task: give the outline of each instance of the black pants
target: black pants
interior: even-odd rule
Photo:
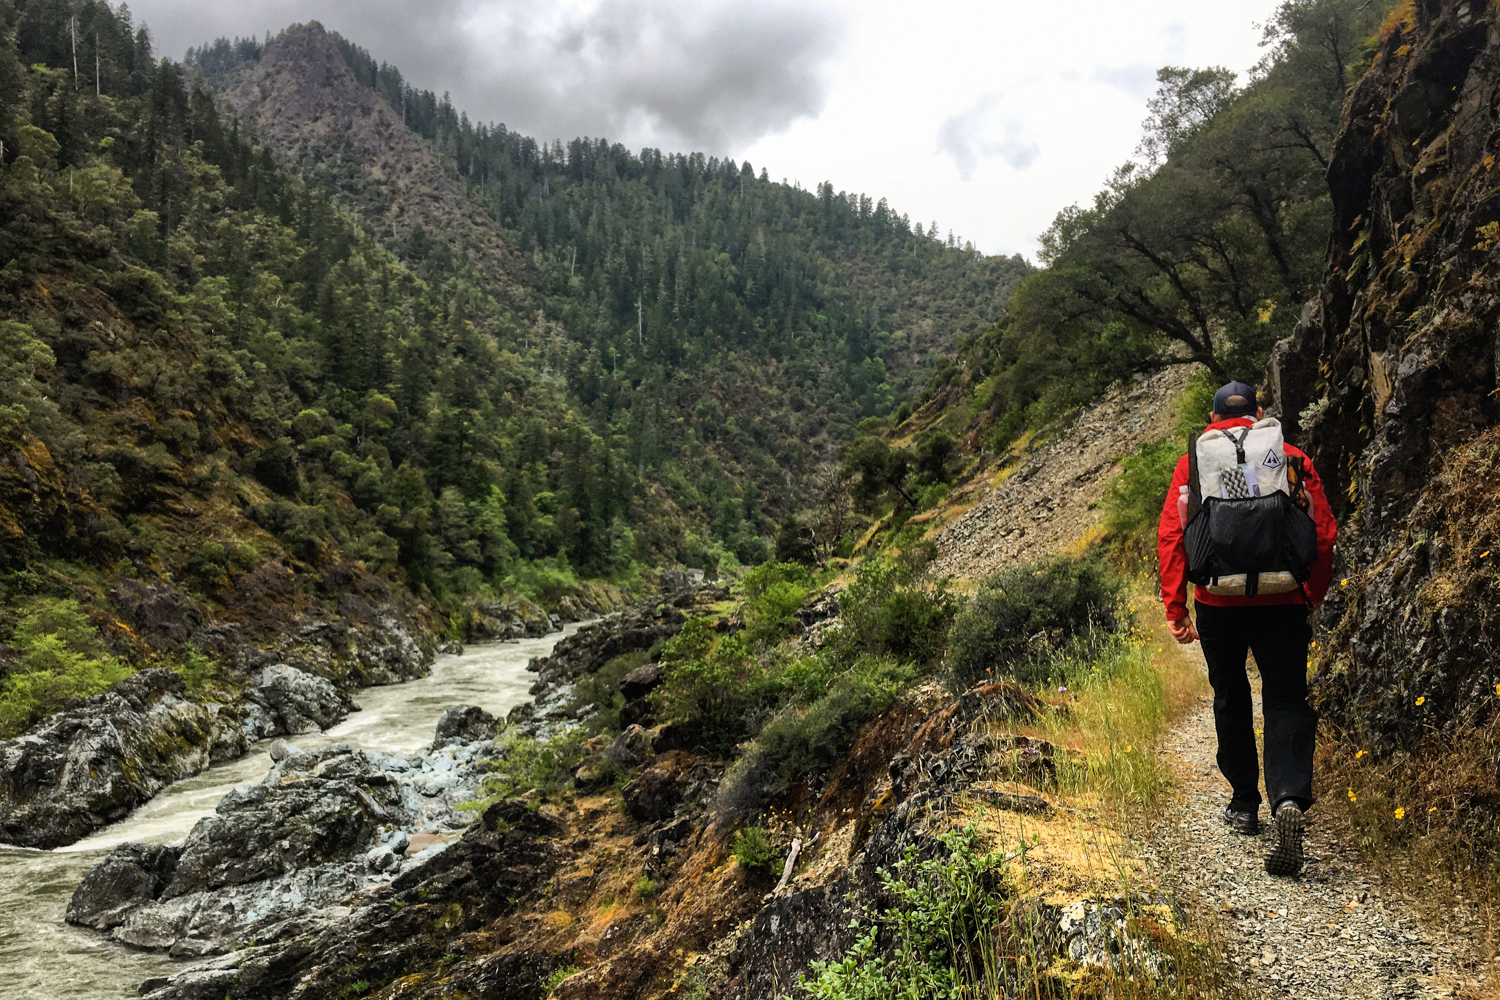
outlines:
[[[1218,607],[1195,601],[1196,623],[1213,690],[1219,769],[1233,788],[1232,807],[1253,812],[1261,802],[1251,689],[1247,673],[1247,650],[1253,650],[1261,676],[1264,726],[1265,785],[1272,809],[1289,799],[1305,811],[1313,804],[1312,779],[1317,713],[1308,705],[1306,672],[1311,631],[1307,621],[1307,609],[1300,605]]]

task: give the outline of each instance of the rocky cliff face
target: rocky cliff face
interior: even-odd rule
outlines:
[[[1481,0],[1418,0],[1399,7],[1382,29],[1373,66],[1349,96],[1329,169],[1334,217],[1323,288],[1273,359],[1270,384],[1283,417],[1313,454],[1343,525],[1338,576],[1321,622],[1332,633],[1318,661],[1316,688],[1324,712],[1379,749],[1414,748],[1430,727],[1457,727],[1486,719],[1496,706],[1500,667],[1493,656],[1500,633],[1500,428],[1496,322],[1500,315],[1500,40],[1493,11]]]

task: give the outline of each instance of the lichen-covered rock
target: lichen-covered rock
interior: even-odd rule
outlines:
[[[366,849],[374,840],[382,824],[409,821],[393,779],[367,754],[342,743],[313,752],[293,755],[275,764],[260,783],[233,789],[219,803],[214,814],[199,821],[186,839],[173,877],[161,895],[168,899],[194,892],[273,878],[289,871],[352,856]]]
[[[1334,587],[1318,621],[1329,634],[1320,645],[1313,693],[1321,710],[1376,751],[1416,747],[1426,732],[1474,725],[1492,713],[1498,673],[1493,652],[1500,640],[1500,588],[1490,550],[1500,556],[1500,493],[1497,489],[1500,364],[1500,241],[1494,237],[1500,178],[1493,154],[1500,132],[1492,111],[1500,91],[1500,38],[1493,8],[1481,0],[1424,0],[1386,23],[1371,68],[1347,99],[1328,172],[1334,219],[1322,286],[1290,339],[1278,346],[1271,365],[1269,389],[1288,433],[1312,454],[1342,525]]]
[[[324,903],[299,925],[291,919],[263,927],[253,946],[244,930],[218,940],[235,943],[241,949],[173,976],[143,983],[142,995],[149,1000],[234,1000],[295,994],[308,1000],[327,1000],[346,995],[351,967],[364,982],[382,982],[453,959],[469,939],[496,918],[515,908],[519,899],[552,883],[564,853],[559,840],[565,829],[548,816],[513,802],[494,805],[459,841],[399,875],[392,883],[375,887],[374,895],[351,898],[352,913]],[[444,988],[474,996],[538,995],[536,985],[563,962],[542,957],[526,968],[479,962],[445,977]],[[335,890],[317,899],[337,898]]]
[[[66,922],[104,931],[120,925],[131,911],[158,898],[175,873],[180,848],[132,843],[119,846],[102,862],[89,872],[74,893],[66,912]]]
[[[259,736],[238,706],[198,702],[187,697],[181,680],[174,671],[156,668],[138,672],[106,691],[49,717],[27,735],[0,742],[0,840],[29,847],[51,848],[66,845],[125,815],[170,783],[197,774],[213,762],[240,756]]]
[[[351,894],[368,887],[366,878],[389,879],[399,871],[432,860],[442,849],[434,848],[405,857],[414,833],[421,830],[424,843],[446,839],[473,819],[461,806],[475,797],[487,743],[459,744],[416,755],[371,753],[340,744],[302,752],[279,740],[284,750],[261,782],[233,790],[221,800],[215,814],[198,822],[179,849],[130,844],[117,849],[86,876],[68,906],[67,921],[111,932],[112,937],[135,947],[167,950],[180,957],[216,954],[320,927],[348,912],[339,909]]]
[[[350,703],[329,680],[283,663],[268,666],[258,671],[252,678],[247,698],[261,705],[273,714],[283,732],[294,735],[316,732],[329,728],[345,717],[350,709]]]

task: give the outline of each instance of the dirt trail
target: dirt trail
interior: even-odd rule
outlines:
[[[1472,962],[1473,930],[1451,924],[1443,929],[1418,924],[1411,904],[1363,868],[1354,845],[1337,841],[1312,810],[1307,842],[1307,866],[1298,880],[1274,879],[1265,873],[1262,861],[1270,833],[1251,838],[1228,831],[1219,818],[1230,788],[1218,771],[1211,699],[1204,696],[1158,748],[1173,769],[1178,798],[1155,841],[1141,846],[1142,857],[1179,898],[1216,916],[1231,961],[1255,991],[1269,997],[1376,999],[1468,996],[1481,972]],[[1197,644],[1180,651],[1202,666],[1202,655]],[[1257,729],[1261,728],[1257,682]]]

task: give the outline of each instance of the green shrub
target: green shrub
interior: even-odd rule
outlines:
[[[852,746],[862,726],[888,708],[916,674],[912,666],[889,659],[865,658],[834,680],[826,694],[805,708],[789,706],[764,726],[749,749],[742,754],[725,777],[716,805],[722,816],[754,815],[795,783],[832,766]]]
[[[484,762],[495,770],[484,777],[480,785],[480,797],[464,806],[477,812],[497,801],[536,789],[548,794],[554,794],[571,785],[573,775],[584,756],[585,730],[576,729],[567,734],[544,741],[518,735],[503,735],[495,741],[496,758]]]
[[[657,890],[657,884],[648,876],[642,875],[633,886],[633,891],[636,896],[643,900],[649,900],[655,897]]]
[[[691,619],[680,633],[665,645],[662,652],[663,680],[651,696],[664,718],[697,729],[705,746],[727,751],[747,735],[747,717],[764,695],[764,671],[758,659],[750,653],[746,632],[720,637],[707,619]]]
[[[948,632],[961,603],[948,589],[946,581],[918,580],[910,564],[899,560],[869,560],[861,566],[854,582],[839,595],[840,626],[830,634],[829,651],[838,661],[849,664],[863,656],[888,657],[926,667],[939,661],[945,648]]]
[[[891,997],[963,997],[998,996],[1006,974],[995,954],[994,933],[1007,913],[1006,900],[998,888],[1005,858],[997,853],[980,854],[975,850],[976,836],[971,828],[940,835],[948,855],[919,861],[916,846],[910,846],[893,871],[879,872],[886,891],[896,902],[874,920],[841,960],[812,963],[813,979],[802,978],[798,985],[803,993],[818,1000],[884,1000]],[[878,944],[883,930],[894,946],[888,951]]]
[[[175,670],[183,680],[189,692],[196,694],[202,691],[217,678],[217,663],[195,646],[188,645],[185,662]]]
[[[1121,459],[1122,472],[1115,478],[1100,504],[1105,512],[1104,525],[1110,533],[1146,552],[1153,551],[1158,522],[1178,461],[1185,452],[1184,443],[1169,440],[1143,444],[1132,454]]]
[[[578,966],[567,966],[553,971],[541,984],[542,996],[547,997],[551,995],[561,983],[582,971]]]
[[[76,601],[36,597],[28,602],[17,624],[11,643],[21,654],[19,668],[0,680],[0,738],[17,735],[41,718],[57,710],[66,698],[91,696],[130,675],[132,669],[110,656]]]
[[[1188,435],[1198,436],[1207,424],[1218,386],[1206,369],[1197,372],[1191,377],[1174,404],[1177,418],[1174,428],[1174,436],[1185,448]]]
[[[769,866],[775,855],[772,845],[763,828],[755,825],[737,833],[732,846],[732,853],[742,867],[751,870],[761,870]]]
[[[503,589],[513,589],[530,599],[550,607],[563,597],[576,592],[580,586],[578,577],[570,565],[565,554],[560,553],[554,557],[516,561]]]
[[[1092,641],[1092,635],[1117,631],[1124,586],[1119,578],[1098,556],[1079,560],[1064,558],[1007,568],[987,579],[971,602],[958,615],[949,634],[948,664],[957,683],[966,687],[993,675],[1008,675],[1029,683],[1046,675],[1047,665],[1071,646]]]

